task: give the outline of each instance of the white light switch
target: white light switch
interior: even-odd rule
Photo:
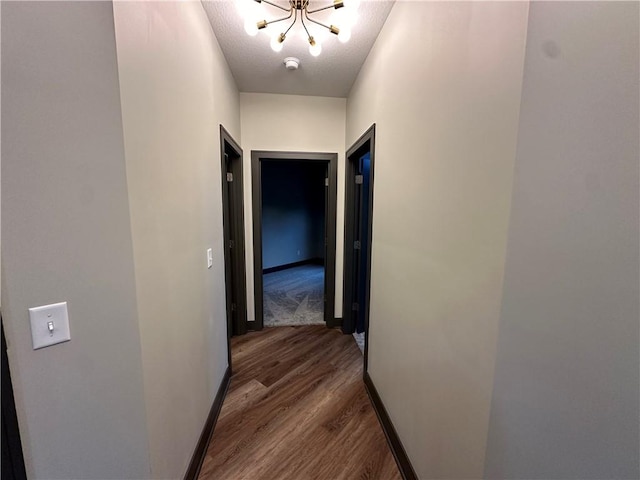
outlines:
[[[70,340],[70,333],[67,306],[66,302],[31,308],[29,310],[32,338],[33,350],[38,349]]]
[[[212,249],[210,248],[208,249],[207,250],[207,268],[211,268],[213,264],[213,262]]]

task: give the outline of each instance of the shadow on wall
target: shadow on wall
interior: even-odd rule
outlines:
[[[326,166],[324,162],[265,160],[262,165],[262,206],[263,268],[270,268],[308,260],[324,259],[324,206],[325,188],[324,183]]]

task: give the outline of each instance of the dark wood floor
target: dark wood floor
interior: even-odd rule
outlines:
[[[234,375],[202,467],[199,479],[214,480],[232,479],[237,480],[370,479],[395,480],[401,477],[362,382],[362,355],[352,337],[322,326],[269,327],[232,339],[232,359]]]

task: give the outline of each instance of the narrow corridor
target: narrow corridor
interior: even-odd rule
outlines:
[[[203,464],[199,478],[203,480],[358,479],[396,480],[401,478],[381,427],[366,392],[362,377],[362,356],[352,337],[322,326],[270,327],[232,339],[233,365],[234,375]]]

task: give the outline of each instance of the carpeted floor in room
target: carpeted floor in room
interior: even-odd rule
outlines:
[[[304,265],[262,275],[263,276],[264,300],[264,327],[279,326],[318,325],[324,324],[323,298],[324,290],[324,267],[320,265]],[[354,333],[353,336],[361,352],[364,353],[365,333]]]
[[[320,265],[303,265],[275,272],[264,274],[263,279],[264,326],[313,325],[324,324],[324,267]]]

